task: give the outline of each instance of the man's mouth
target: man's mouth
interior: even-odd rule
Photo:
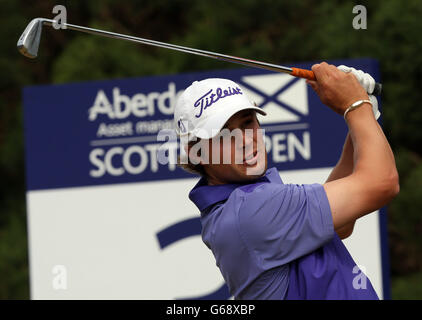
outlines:
[[[255,165],[257,162],[258,155],[258,151],[257,150],[245,157],[244,164],[249,165]]]

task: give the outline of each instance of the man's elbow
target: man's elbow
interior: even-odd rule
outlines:
[[[396,175],[393,187],[392,194],[393,194],[392,197],[393,198],[397,196],[399,194],[400,190],[399,176],[397,172]]]
[[[382,185],[381,191],[382,197],[386,204],[393,200],[398,194],[400,190],[399,177],[399,176],[396,170],[395,171],[387,177],[384,181]]]
[[[353,232],[355,224],[355,222],[352,223],[336,231],[340,239],[343,240],[351,236]]]

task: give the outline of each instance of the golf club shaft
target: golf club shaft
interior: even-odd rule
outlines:
[[[313,71],[299,68],[291,68],[259,61],[242,58],[208,51],[191,48],[152,40],[143,38],[120,34],[112,32],[91,28],[65,23],[60,24],[69,29],[83,32],[96,35],[99,35],[111,38],[120,39],[152,46],[160,47],[177,51],[203,56],[229,62],[260,68],[277,72],[287,73],[293,76],[312,80],[316,79]],[[381,93],[381,84],[376,83],[373,94],[377,95]],[[50,26],[53,26],[55,20],[47,19],[43,19],[43,24]]]
[[[120,34],[112,32],[91,28],[71,24],[63,23],[62,25],[69,29],[92,34],[105,36],[110,38],[123,39],[128,41],[140,43],[148,45],[170,49],[187,53],[208,57],[229,62],[237,63],[249,66],[258,67],[274,71],[287,73],[291,73],[293,72],[292,68],[272,64],[263,62],[246,59],[212,52],[191,48],[152,40],[143,38]],[[54,20],[45,19],[43,23],[49,26],[53,26]]]

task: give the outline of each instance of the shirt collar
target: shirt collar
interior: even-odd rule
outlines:
[[[267,182],[282,183],[281,179],[278,172],[276,168],[271,168],[266,171],[265,175],[258,179],[250,183],[242,184],[234,184],[212,185],[208,185],[206,178],[201,178],[200,180],[190,192],[189,195],[190,200],[196,205],[201,212],[210,206],[218,202],[228,199],[231,193],[237,188],[241,186],[249,184],[253,184],[263,182]]]

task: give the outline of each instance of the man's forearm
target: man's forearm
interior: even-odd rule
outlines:
[[[353,145],[351,137],[349,132],[346,137],[341,156],[338,162],[334,168],[331,172],[326,182],[333,181],[345,177],[349,175],[353,172]],[[335,230],[338,235],[342,240],[348,237],[352,234],[355,223],[355,220],[341,228]]]
[[[399,191],[398,176],[393,155],[383,132],[375,119],[368,94],[353,74],[344,73],[334,66],[324,63],[311,66],[316,78],[315,82],[309,82],[320,98],[323,103],[339,114],[343,116],[347,113],[345,117],[353,144],[353,169],[352,173],[344,177],[325,183],[324,187],[331,210],[334,228],[339,229],[353,222],[357,219],[378,209],[385,205],[395,197]],[[357,102],[361,103],[356,107]],[[351,109],[354,104],[355,108]]]
[[[353,144],[349,132],[346,137],[341,156],[337,164],[331,172],[326,182],[333,181],[345,177],[349,175],[353,172]]]
[[[354,162],[353,175],[361,181],[374,188],[374,190],[369,189],[368,191],[372,196],[368,203],[372,204],[374,209],[382,207],[396,195],[398,191],[398,176],[393,153],[389,144],[381,128],[373,116],[370,105],[366,104],[351,113],[348,117],[348,123],[350,134],[354,148]]]

